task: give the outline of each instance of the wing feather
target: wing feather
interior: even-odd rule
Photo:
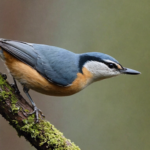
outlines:
[[[67,86],[71,84],[75,79],[79,70],[78,67],[78,55],[64,49],[52,46],[38,44],[34,44],[22,42],[8,40],[0,39],[0,47],[21,61],[25,63],[35,69],[44,77],[49,81],[61,86]]]

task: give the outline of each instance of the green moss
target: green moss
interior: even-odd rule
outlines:
[[[10,95],[11,93],[11,102],[12,104],[16,104],[18,100],[17,99],[15,95],[11,92]]]
[[[29,113],[29,110],[25,109],[23,110],[27,113]]]
[[[9,96],[9,92],[2,91],[0,94],[1,99],[3,100],[9,98],[10,94]]]
[[[11,88],[8,84],[6,80],[1,76],[1,73],[0,76],[0,86],[3,90],[4,84],[10,91],[11,89]]]
[[[18,101],[16,97],[12,92],[10,89],[11,89],[9,85],[7,84],[6,80],[4,80],[0,75],[0,86],[3,90],[4,84],[10,91],[9,92],[3,91],[0,92],[0,101],[2,101],[10,97],[11,97],[11,105],[12,103],[11,108],[13,113],[17,113],[19,110],[21,108],[16,106],[17,101]]]
[[[6,84],[6,80],[4,80],[0,75],[0,86],[2,86]]]
[[[17,124],[18,124],[18,121],[16,120],[12,120],[12,123]]]
[[[21,132],[25,132],[29,134],[34,140],[39,139],[40,141],[39,146],[41,146],[46,143],[48,147],[53,147],[53,150],[81,150],[75,144],[70,142],[70,140],[66,140],[62,133],[59,131],[51,124],[48,121],[39,119],[39,123],[35,123],[35,114],[31,115],[26,119],[23,120],[23,126],[19,124],[17,120],[9,120],[11,125],[13,125],[17,131],[19,136],[21,135]],[[17,102],[18,101],[16,97],[13,93],[10,86],[7,83],[0,75],[0,88],[2,88],[7,87],[10,91],[8,92],[4,91],[0,92],[0,101],[4,101],[5,102],[4,100],[11,97],[11,107],[13,114],[16,113],[18,113],[18,111],[22,111],[23,108],[16,106]],[[68,142],[71,143],[69,147],[69,149],[67,144]],[[26,109],[23,111],[28,112],[30,112]],[[8,116],[7,118],[9,118]],[[49,150],[51,150],[50,148]]]
[[[13,93],[11,92],[2,91],[1,93],[0,91],[0,101],[2,101],[10,97],[11,97],[11,102],[12,106],[11,104],[12,113],[13,112],[17,113],[19,111],[20,107],[17,107],[16,104],[18,100],[17,99]]]
[[[14,104],[12,104],[11,107],[13,113],[18,113],[18,112],[20,109],[20,107],[18,107]]]
[[[40,139],[40,143],[39,146],[41,146],[46,143],[47,143],[49,147],[50,145],[54,147],[56,149],[54,150],[60,149],[65,150],[65,149],[67,150],[66,143],[65,139],[66,140],[63,136],[63,134],[59,131],[52,125],[47,121],[45,120],[40,120],[40,122],[39,123],[35,123],[35,115],[32,115],[28,117],[28,119],[23,120],[24,126],[20,128],[20,130],[28,133],[32,136],[31,137],[36,139],[36,138]],[[75,145],[73,142],[71,146],[70,145],[70,150],[80,150],[79,147],[75,146]]]

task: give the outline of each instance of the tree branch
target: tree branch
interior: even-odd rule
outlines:
[[[29,104],[20,94],[15,94],[14,90],[11,86],[6,80],[5,76],[3,76],[0,72],[0,113],[5,119],[9,121],[10,125],[11,125],[15,128],[18,133],[19,136],[24,136],[33,146],[39,150],[80,150],[78,146],[77,146],[68,139],[65,138],[62,133],[55,128],[52,124],[39,116],[40,120],[39,119],[39,123],[35,123],[35,116],[33,115],[27,117],[27,114],[33,111],[32,107]]]

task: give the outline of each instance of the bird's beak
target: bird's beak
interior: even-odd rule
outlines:
[[[123,74],[125,74],[136,75],[141,74],[141,73],[135,70],[127,68],[123,68],[120,72]]]

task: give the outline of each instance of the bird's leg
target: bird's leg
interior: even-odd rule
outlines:
[[[15,78],[13,76],[13,79],[14,83],[10,85],[15,89],[15,93],[17,94],[20,94],[20,92],[17,85]]]
[[[6,74],[2,74],[3,79],[6,80],[7,79],[7,75]]]
[[[42,111],[36,107],[35,103],[34,102],[28,92],[30,90],[24,86],[23,90],[29,99],[34,109],[34,111],[33,112],[28,114],[29,115],[31,115],[35,113],[36,119],[36,123],[40,122],[39,121],[39,115],[38,117],[39,111],[42,116],[42,117],[46,117],[42,114]]]

